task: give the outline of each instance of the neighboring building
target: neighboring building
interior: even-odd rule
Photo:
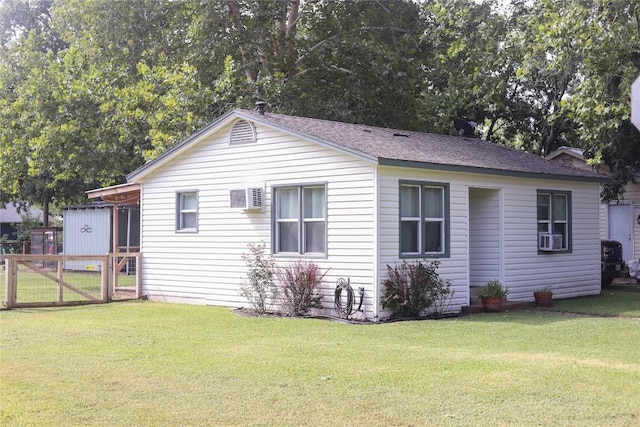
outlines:
[[[451,309],[457,311],[470,303],[471,288],[497,278],[509,289],[509,300],[533,301],[533,291],[550,284],[556,298],[600,294],[600,252],[598,224],[599,191],[603,176],[591,171],[566,167],[542,158],[477,139],[421,133],[235,109],[129,175],[129,184],[88,192],[91,198],[139,192],[141,215],[142,293],[154,300],[239,307],[248,305],[238,291],[248,272],[242,257],[250,243],[265,242],[279,265],[301,258],[311,260],[327,271],[323,289],[326,314],[331,314],[336,279],[349,278],[354,289],[365,287],[364,316],[375,321],[390,315],[381,308],[381,284],[388,267],[404,260],[440,260],[439,274],[453,283],[455,292]]]
[[[601,238],[619,241],[623,246],[623,259],[627,261],[640,259],[640,174],[634,177],[637,182],[629,182],[619,200],[610,202],[606,204],[601,204],[600,211],[600,222],[599,229]],[[548,155],[547,159],[555,161],[567,166],[571,166],[585,170],[592,170],[591,166],[587,164],[581,149],[569,147],[561,147]],[[609,169],[604,165],[599,172],[610,175]]]
[[[9,241],[16,240],[17,238],[18,231],[14,224],[22,224],[22,215],[26,214],[23,212],[18,212],[18,205],[15,203],[7,203],[5,208],[0,210],[0,238],[6,235]],[[29,210],[31,217],[39,219],[41,223],[43,213],[40,209],[31,207]]]

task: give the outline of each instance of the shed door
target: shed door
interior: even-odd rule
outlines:
[[[627,261],[633,258],[632,235],[632,231],[631,227],[632,223],[632,212],[631,205],[627,204],[608,205],[609,216],[608,214],[608,223],[609,239],[618,241],[622,244],[623,252],[623,260]]]

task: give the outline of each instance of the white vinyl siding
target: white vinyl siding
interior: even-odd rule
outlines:
[[[491,269],[510,290],[509,300],[533,300],[533,291],[549,284],[558,298],[600,293],[599,235],[598,228],[599,184],[520,178],[445,171],[381,166],[351,154],[262,125],[256,126],[256,144],[229,144],[230,122],[203,134],[163,162],[159,168],[140,175],[142,237],[141,241],[143,293],[151,299],[233,307],[247,306],[247,301],[238,294],[241,284],[246,281],[247,268],[242,259],[249,243],[265,242],[268,251],[272,251],[275,189],[322,183],[325,189],[326,253],[306,256],[327,272],[321,290],[326,313],[330,315],[337,278],[349,278],[353,288],[365,287],[365,317],[376,320],[386,316],[379,312],[379,283],[386,275],[386,266],[400,262],[400,182],[447,183],[449,187],[449,255],[440,259],[439,275],[452,281],[455,292],[452,303],[453,311],[469,303],[470,270],[477,271],[479,260],[471,257],[470,252],[491,248],[490,258],[497,258]],[[558,253],[551,257],[539,256],[537,246],[531,243],[537,239],[537,189],[571,193],[572,252]],[[197,188],[197,233],[176,233],[176,192]],[[264,210],[238,210],[229,207],[229,189],[264,187]],[[489,214],[478,214],[481,205],[473,202],[475,188],[487,188],[495,193],[485,199],[492,212],[499,208],[498,219],[491,223]],[[470,238],[471,228],[482,227],[483,222],[500,231],[494,238],[475,241]],[[289,259],[277,258],[277,264],[283,265],[299,257],[297,253]],[[311,216],[309,225],[318,219]]]
[[[438,271],[441,277],[452,280],[454,291],[451,310],[456,311],[462,306],[468,304],[468,261],[467,254],[468,236],[467,211],[467,188],[459,183],[459,174],[436,171],[392,167],[384,166],[379,168],[379,236],[379,251],[378,274],[381,280],[385,278],[387,273],[387,265],[396,265],[402,262],[402,258],[399,238],[401,222],[400,183],[409,184],[415,182],[427,185],[431,183],[448,183],[449,203],[449,227],[450,231],[448,256],[443,258],[436,258],[440,263]],[[423,256],[414,261],[431,262]],[[382,312],[381,317],[388,316],[389,312]],[[407,262],[415,262],[408,258]]]
[[[600,290],[600,250],[598,226],[599,188],[598,183],[564,183],[559,186],[555,181],[532,180],[531,186],[524,180],[517,180],[513,183],[521,185],[507,187],[504,194],[505,212],[504,232],[505,272],[504,281],[511,286],[509,300],[531,300],[533,291],[547,285],[554,289],[554,298],[559,298],[598,294]],[[538,250],[537,239],[537,187],[559,192],[566,192],[571,188],[571,211],[568,216],[573,220],[570,235],[572,252],[565,251],[546,256],[541,255]]]
[[[148,176],[142,182],[142,250],[144,258],[143,292],[152,299],[234,307],[247,306],[247,302],[239,293],[239,286],[246,281],[247,269],[241,255],[248,252],[247,244],[265,242],[268,253],[271,249],[273,188],[308,185],[311,176],[314,183],[326,183],[326,254],[304,256],[328,272],[323,282],[323,304],[331,310],[336,279],[349,277],[353,288],[365,287],[365,308],[367,317],[372,317],[372,297],[375,283],[375,201],[374,192],[375,172],[373,164],[264,126],[257,126],[257,143],[229,145],[228,140],[230,126],[225,126],[210,134]],[[175,233],[174,228],[174,193],[182,188],[198,188],[198,233]],[[255,187],[265,187],[264,211],[230,209],[229,204],[229,189]],[[299,256],[278,260],[283,266]],[[309,225],[318,218],[308,218]]]
[[[478,287],[491,280],[495,280],[502,276],[502,242],[500,190],[481,188],[469,188],[469,263],[470,285]]]
[[[501,281],[510,289],[509,300],[533,301],[533,291],[547,285],[554,287],[554,298],[562,298],[598,294],[600,290],[600,257],[598,224],[599,184],[568,182],[559,187],[557,181],[495,176],[490,175],[387,167],[380,167],[379,194],[380,217],[379,276],[384,277],[387,265],[399,263],[399,197],[398,180],[417,180],[449,183],[450,203],[450,257],[440,259],[439,273],[443,278],[451,280],[455,290],[452,307],[456,309],[469,303],[469,289],[471,277],[481,280],[490,277]],[[573,251],[558,253],[551,257],[539,256],[537,245],[531,244],[537,240],[537,191],[541,188],[562,192],[571,191],[572,245]],[[481,238],[475,241],[470,237],[471,229],[480,230],[483,224],[498,232],[497,236]],[[494,264],[486,271],[478,270],[480,252],[485,250]],[[473,202],[481,193],[474,193],[476,188],[498,189],[481,204]],[[500,210],[494,217],[487,216],[483,219],[479,209]],[[474,225],[471,219],[475,214],[480,223]]]

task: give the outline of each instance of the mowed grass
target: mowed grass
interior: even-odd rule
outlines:
[[[624,316],[640,318],[640,285],[625,285],[606,288],[603,288],[600,296],[592,297],[561,300],[554,300],[552,309],[570,312],[590,314],[595,314],[605,316]],[[626,287],[627,291],[620,291]]]
[[[220,425],[333,426],[499,426],[561,425],[566,426],[640,426],[640,318],[581,316],[535,311],[475,315],[446,320],[354,325],[315,319],[243,317],[223,308],[139,301],[117,304],[0,311],[0,425],[7,426],[178,426]],[[628,293],[636,304],[640,304],[640,293]]]

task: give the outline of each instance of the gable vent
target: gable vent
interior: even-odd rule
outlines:
[[[570,158],[564,158],[560,160],[560,163],[564,166],[573,166],[573,160]]]
[[[256,141],[256,136],[254,127],[250,122],[243,120],[235,122],[231,129],[229,139],[231,144],[252,143]]]

